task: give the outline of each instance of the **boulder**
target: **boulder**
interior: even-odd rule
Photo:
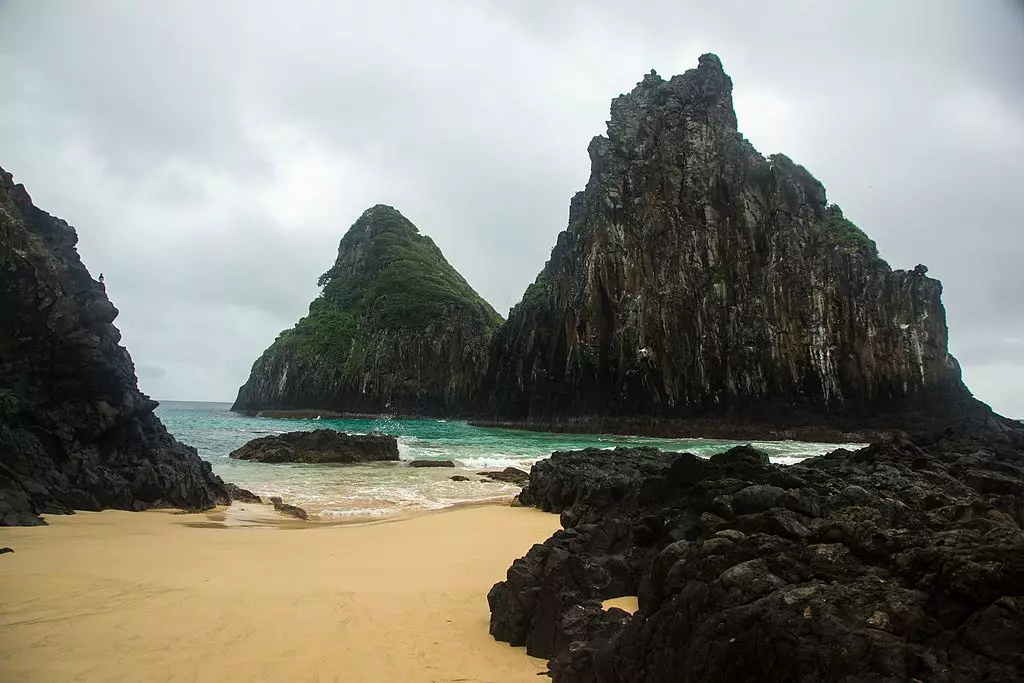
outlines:
[[[507,467],[502,470],[494,471],[487,471],[477,472],[478,476],[482,476],[490,480],[499,482],[515,484],[521,486],[525,485],[529,480],[529,473],[514,467]]]
[[[260,496],[248,490],[231,483],[226,483],[225,487],[232,500],[247,503],[261,503],[263,502]]]
[[[291,432],[254,439],[229,454],[231,458],[267,463],[299,462],[304,463],[359,463],[389,461],[398,461],[399,457],[396,437],[389,435],[380,434],[354,435],[327,429],[319,429],[312,431]]]
[[[413,460],[408,463],[408,466],[416,468],[435,468],[440,467],[447,468],[451,468],[455,467],[455,463],[450,460]]]
[[[308,513],[302,508],[294,505],[283,503],[280,498],[275,498],[273,504],[275,510],[283,514],[288,515],[303,520],[308,520]]]

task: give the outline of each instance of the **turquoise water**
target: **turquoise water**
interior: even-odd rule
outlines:
[[[665,439],[603,435],[556,434],[476,427],[457,421],[376,419],[328,420],[249,417],[229,412],[230,404],[164,401],[156,412],[171,433],[181,441],[195,447],[221,477],[264,496],[277,495],[324,519],[383,518],[414,510],[438,509],[468,502],[507,499],[519,491],[517,486],[479,481],[475,474],[481,470],[514,466],[527,470],[533,463],[559,450],[642,445],[709,456],[743,442],[699,439]],[[425,459],[454,460],[458,468],[411,468],[399,463],[355,465],[264,464],[230,459],[228,453],[254,438],[289,431],[308,430],[327,427],[351,433],[378,431],[397,436],[401,460]],[[753,443],[768,452],[774,462],[788,464],[835,449],[838,445],[783,441]],[[449,478],[457,473],[473,478],[471,482],[453,482]]]

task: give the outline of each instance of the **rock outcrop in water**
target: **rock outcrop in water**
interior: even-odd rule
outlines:
[[[12,175],[0,169],[0,525],[40,523],[39,515],[108,508],[136,510],[159,505],[201,510],[230,502],[223,483],[192,448],[181,444],[169,435],[153,411],[158,404],[138,390],[133,363],[113,322],[118,312],[108,298],[102,285],[91,277],[76,251],[77,236],[73,227],[35,207],[24,187],[13,183]]]
[[[1024,430],[992,414],[986,422],[961,425],[938,436],[884,441],[855,452],[841,450],[788,467],[771,465],[764,453],[742,446],[705,460],[689,454],[661,453],[652,449],[558,453],[536,465],[519,501],[561,514],[563,529],[516,561],[489,594],[491,635],[549,659],[555,683],[612,683],[670,681],[955,681],[1024,680]],[[633,616],[618,609],[602,610],[602,599],[637,594],[640,608]]]
[[[292,432],[253,439],[229,454],[230,458],[267,463],[301,462],[306,463],[358,463],[388,461],[399,461],[399,454],[396,437],[389,435],[372,433],[367,435],[352,435],[328,429]]]
[[[438,247],[394,208],[378,205],[366,211],[341,240],[335,265],[321,277],[322,295],[311,303],[308,315],[280,336],[255,363],[248,381],[241,387],[233,409],[239,411],[319,409],[349,413],[444,415],[469,412],[477,402],[476,393],[486,364],[490,338],[502,320],[445,259]]]
[[[923,265],[909,271],[893,270],[879,256],[874,243],[826,199],[825,187],[804,168],[781,154],[765,158],[738,132],[731,83],[716,55],[702,55],[697,68],[666,81],[653,73],[612,103],[607,135],[594,138],[589,147],[592,169],[588,186],[571,200],[568,228],[559,235],[549,261],[496,336],[486,385],[493,419],[558,425],[576,424],[580,431],[624,427],[630,431],[670,431],[670,420],[710,414],[777,425],[822,422],[822,416],[858,415],[846,426],[856,429],[872,423],[895,427],[903,413],[927,423],[936,409],[970,400],[955,360],[947,351],[947,331],[939,281],[927,277]]]

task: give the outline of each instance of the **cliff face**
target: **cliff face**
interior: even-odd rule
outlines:
[[[271,409],[318,409],[355,413],[397,413],[435,415],[467,412],[475,403],[491,336],[502,320],[445,259],[438,247],[395,209],[380,205],[368,209],[341,239],[336,264],[321,277],[322,295],[311,303],[308,315],[280,335],[255,363],[248,381],[241,387],[233,409],[243,411]]]
[[[133,363],[127,351],[119,345],[120,333],[112,323],[118,313],[101,284],[93,280],[75,249],[78,237],[72,227],[35,207],[23,186],[14,184],[11,175],[0,168],[0,525],[38,523],[38,514],[109,508],[138,509],[163,505],[187,508],[207,508],[230,501],[221,481],[191,447],[180,444],[169,435],[153,411],[158,404],[138,390]]]
[[[577,416],[626,416],[685,417],[726,409],[763,407],[765,414],[799,410],[850,414],[896,404],[916,406],[939,396],[967,396],[956,361],[947,352],[947,332],[939,282],[926,276],[926,267],[894,271],[879,257],[874,243],[827,200],[824,188],[808,171],[784,156],[763,157],[739,134],[731,97],[732,83],[715,55],[703,55],[695,69],[665,81],[652,72],[632,92],[613,100],[607,135],[594,138],[589,148],[593,168],[588,185],[571,202],[568,229],[560,234],[549,262],[496,336],[487,383],[491,413],[499,418],[542,421]]]

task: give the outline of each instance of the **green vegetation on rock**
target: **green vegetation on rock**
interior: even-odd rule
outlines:
[[[377,205],[364,213],[340,242],[338,259],[334,266],[320,277],[318,284],[323,287],[323,299],[341,309],[358,314],[374,327],[415,329],[423,327],[453,309],[461,309],[482,324],[495,327],[501,323],[501,318],[469,285],[445,259],[440,250],[430,238],[420,234],[415,226],[391,206]]]
[[[820,228],[821,234],[827,242],[842,250],[860,252],[871,262],[884,263],[879,256],[876,243],[871,239],[855,224],[844,216],[839,206],[832,203],[826,209],[826,214]]]
[[[503,320],[445,259],[438,246],[391,206],[377,205],[365,211],[341,239],[335,264],[317,280],[322,291],[294,327],[281,333],[254,366],[250,381],[240,391],[237,407],[249,409],[264,406],[326,407],[359,410],[407,404],[409,410],[434,410],[466,399],[464,387],[453,391],[452,386],[469,387],[476,381],[468,375],[479,370],[490,336]]]

